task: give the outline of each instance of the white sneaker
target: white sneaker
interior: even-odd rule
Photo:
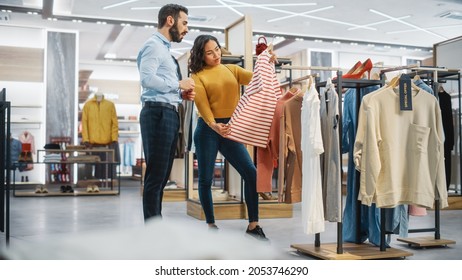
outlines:
[[[97,193],[100,192],[100,191],[97,185],[93,185],[93,192]]]
[[[94,192],[93,191],[92,185],[88,185],[90,186],[87,186],[86,191],[87,192],[92,193],[90,192]]]

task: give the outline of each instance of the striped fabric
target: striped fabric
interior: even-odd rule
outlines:
[[[264,148],[267,146],[270,129],[277,101],[282,95],[279,82],[276,77],[274,64],[270,61],[271,55],[268,51],[264,51],[257,58],[252,79],[246,89],[245,93],[241,98],[228,124],[230,125],[231,131],[227,138],[241,143]]]

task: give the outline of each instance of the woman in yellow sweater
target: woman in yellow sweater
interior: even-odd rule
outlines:
[[[227,123],[230,119],[239,101],[240,95],[240,86],[248,84],[252,77],[252,72],[233,64],[221,65],[221,46],[215,37],[208,35],[200,35],[195,40],[191,52],[189,65],[195,84],[196,97],[195,102],[200,116],[194,134],[194,141],[196,149],[196,156],[198,161],[199,189],[199,198],[206,217],[206,222],[210,228],[216,229],[211,188],[216,157],[218,150],[239,173],[244,181],[244,196],[247,207],[249,222],[246,233],[260,240],[268,240],[258,222],[258,194],[256,190],[256,168],[249,154],[244,145],[223,137],[229,133]]]

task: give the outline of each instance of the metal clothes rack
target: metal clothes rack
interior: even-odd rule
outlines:
[[[325,244],[321,247],[320,233],[315,234],[315,244],[292,244],[291,247],[296,249],[301,252],[310,255],[323,259],[378,259],[404,257],[412,255],[411,253],[393,248],[386,250],[385,235],[384,224],[385,226],[385,215],[381,215],[381,221],[382,226],[381,235],[381,247],[379,251],[375,246],[364,244],[344,244],[343,239],[343,223],[342,225],[343,216],[337,224],[337,242],[334,244]],[[343,79],[341,69],[332,67],[290,66],[283,66],[282,69],[295,70],[309,70],[332,71],[336,71],[338,77],[331,81],[337,88],[337,92],[341,95],[343,88],[357,88],[357,112],[359,109],[360,88],[376,85],[383,86],[384,80],[368,80],[360,79],[356,80],[350,79]],[[339,109],[339,123],[342,124],[342,101],[341,97],[338,103]],[[327,86],[327,81],[317,82],[316,85],[319,93],[319,88]],[[339,145],[341,145],[342,140],[342,127],[340,124],[339,129]],[[359,213],[356,218],[358,219],[357,226],[360,226]],[[342,170],[341,161],[339,170]],[[342,208],[342,214],[343,212],[343,205]],[[358,207],[358,213],[360,207]]]
[[[10,229],[10,187],[11,175],[10,168],[11,170],[10,143],[10,126],[11,106],[10,102],[6,101],[6,90],[4,87],[0,92],[0,109],[2,116],[0,119],[0,139],[4,139],[0,143],[0,190],[1,194],[0,199],[0,232],[5,232],[5,236],[6,244],[9,245]]]
[[[411,66],[402,69],[409,69],[413,71],[408,74],[411,78],[417,75],[421,76],[432,88],[435,94],[438,92],[439,84],[448,80],[454,80],[458,81],[458,94],[459,108],[461,108],[461,75],[459,70],[454,70],[435,67],[416,67]],[[440,205],[439,200],[436,199],[434,208],[435,212],[435,226],[431,228],[408,229],[408,233],[434,232],[434,236],[432,237],[398,238],[397,240],[403,242],[408,243],[409,246],[424,247],[434,247],[445,246],[456,243],[455,241],[441,238],[441,232]],[[459,174],[462,174],[462,158],[459,154]],[[459,121],[459,140],[461,136],[461,126]],[[462,148],[462,141],[459,141],[459,148]],[[461,117],[461,113],[459,109],[459,120]],[[395,71],[393,70],[389,70],[386,72]]]
[[[458,69],[451,69],[428,67],[417,67],[410,69],[413,71],[407,75],[411,77],[418,75],[432,88],[435,93],[437,93],[439,89],[439,85],[448,81],[456,81],[458,90],[458,107],[462,109],[461,84],[461,71]],[[459,154],[459,174],[462,174],[462,158]],[[458,122],[459,126],[458,128],[459,134],[459,140],[462,136],[462,127],[460,121]],[[459,141],[459,152],[462,148],[462,141]],[[459,109],[459,121],[462,117],[462,113]],[[462,191],[459,195],[462,196]]]

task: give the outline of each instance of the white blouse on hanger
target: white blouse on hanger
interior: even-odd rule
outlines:
[[[321,134],[320,109],[320,101],[314,83],[312,83],[308,90],[304,95],[303,103],[301,111],[302,132],[301,141],[301,148],[303,157],[302,162],[302,208],[301,206],[303,231],[307,234],[322,233],[325,229],[322,190],[322,181],[320,161],[320,155],[324,152],[322,135]]]

